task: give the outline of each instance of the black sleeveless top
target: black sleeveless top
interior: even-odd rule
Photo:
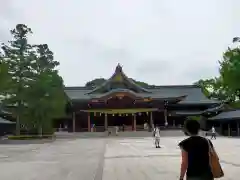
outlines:
[[[212,178],[211,167],[210,169],[209,160],[209,149],[207,139],[200,136],[192,136],[184,140],[179,143],[179,146],[188,153],[188,160],[187,177],[205,177]],[[213,146],[210,140],[209,141],[211,146]]]

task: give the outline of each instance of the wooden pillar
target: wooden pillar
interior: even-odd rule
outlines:
[[[75,123],[76,115],[74,111],[72,114],[72,131],[75,132],[76,132],[76,121]]]
[[[104,126],[106,132],[108,129],[108,121],[107,114],[105,112],[105,116],[104,119],[105,117],[104,122]]]
[[[153,115],[151,111],[150,114],[150,125],[149,123],[150,130],[153,130]]]
[[[88,111],[88,132],[91,132],[91,124],[90,113]]]
[[[231,136],[231,128],[229,123],[228,126],[228,136]]]
[[[168,124],[167,113],[167,109],[164,109],[164,114],[165,126],[169,125]]]
[[[134,114],[133,119],[133,131],[136,131],[136,114]]]

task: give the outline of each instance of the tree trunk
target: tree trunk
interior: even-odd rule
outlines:
[[[21,116],[17,115],[16,120],[16,135],[19,136],[20,134],[20,117]]]

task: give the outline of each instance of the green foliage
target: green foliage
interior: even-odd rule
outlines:
[[[240,107],[239,103],[240,93],[240,86],[239,82],[240,76],[240,50],[239,46],[237,46],[233,48],[228,48],[225,53],[224,51],[223,58],[220,62],[219,60],[220,67],[219,69],[220,75],[220,76],[215,78],[204,80],[200,80],[194,84],[199,85],[202,89],[205,95],[210,98],[216,98],[220,100],[227,101],[229,102],[231,107]],[[239,37],[235,37],[234,39],[233,37],[233,43],[238,43],[240,42],[240,38]]]
[[[238,109],[240,108],[240,101],[234,101],[236,102],[231,102],[229,105],[230,107]]]
[[[189,120],[193,120],[200,121],[201,120],[201,116],[189,116],[188,118]]]
[[[211,99],[217,99],[223,101],[230,101],[235,98],[233,97],[232,96],[231,91],[225,86],[223,84],[223,80],[221,77],[217,77],[215,78],[203,80],[202,79],[198,81],[195,83],[194,84],[199,86],[200,88],[201,86],[202,91],[206,97],[210,98]]]
[[[1,48],[3,52],[3,57],[2,55],[3,62],[7,65],[8,69],[8,73],[10,74],[11,78],[11,84],[6,93],[7,93],[7,103],[15,106],[14,110],[16,111],[13,113],[17,115],[16,129],[16,133],[20,135],[20,117],[25,110],[26,98],[27,97],[26,90],[29,86],[28,87],[29,83],[32,79],[31,66],[33,61],[32,57],[31,46],[28,42],[27,38],[32,32],[30,28],[23,24],[18,24],[14,29],[10,31],[13,38],[8,44],[2,44]]]
[[[54,69],[60,64],[56,61],[54,61],[53,54],[45,43],[44,45],[39,45],[35,46],[36,54],[36,60],[33,66],[34,71],[33,75],[33,79],[29,86],[28,94],[31,98],[28,99],[28,107],[29,113],[34,119],[35,123],[39,129],[39,134],[43,134],[51,132],[52,127],[52,119],[64,116],[66,102],[65,99],[63,87],[63,82],[62,78],[58,75],[58,71]]]
[[[85,87],[92,88],[99,86],[105,82],[107,80],[103,78],[97,78],[93,80],[86,83]]]
[[[9,76],[9,83],[7,83],[7,88],[4,88],[5,99],[4,104],[12,107],[13,113],[16,117],[17,124],[16,129],[16,134],[20,135],[20,123],[22,130],[28,131],[37,129],[40,135],[53,133],[52,128],[52,119],[64,115],[66,100],[63,88],[63,79],[58,75],[58,71],[54,69],[60,64],[54,60],[53,52],[49,49],[47,44],[34,45],[28,44],[28,36],[33,33],[30,28],[23,24],[19,24],[11,31],[12,39],[8,44],[2,44],[1,48],[3,52],[0,57],[1,62],[0,67],[0,82],[3,81],[2,84],[5,84],[7,75]]]
[[[212,86],[210,82],[212,81],[210,80],[206,79],[208,80],[202,80],[202,79],[198,81],[194,83],[194,84],[198,86],[202,89],[202,93],[203,92],[205,96],[210,98],[211,90],[212,87],[210,86]]]
[[[3,61],[3,56],[0,52],[0,95],[4,95],[4,92],[8,86],[10,82],[10,77],[8,72],[8,68],[7,64]]]
[[[240,77],[240,48],[238,47],[234,47],[236,48],[228,48],[228,50],[224,53],[222,62],[221,60],[220,63],[220,74],[223,79],[224,84],[223,84],[224,86],[229,88],[234,95],[239,98],[240,96],[240,85],[239,81]],[[237,41],[236,39],[233,41]]]
[[[240,42],[240,37],[234,37],[233,39],[233,43]]]

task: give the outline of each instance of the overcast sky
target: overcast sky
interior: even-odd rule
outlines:
[[[218,60],[220,60],[223,52],[231,43],[232,38],[236,36],[240,36],[240,0],[20,0],[0,0],[0,41],[5,41],[9,39],[9,29],[13,28],[17,23],[23,23],[32,28],[34,34],[31,38],[31,42],[36,43],[47,43],[55,55],[55,59],[60,61],[60,73],[63,78],[66,85],[71,86],[83,85],[88,81],[98,77],[110,78],[118,62],[121,64],[125,73],[132,78],[152,84],[160,85],[185,84],[191,84],[201,78],[210,78],[218,74]]]

